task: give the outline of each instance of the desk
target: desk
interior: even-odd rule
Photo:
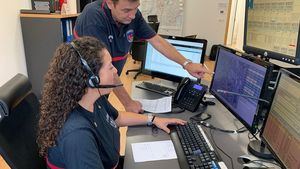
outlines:
[[[146,162],[139,163],[135,163],[133,158],[131,144],[134,143],[151,141],[170,140],[170,136],[166,133],[160,130],[157,134],[153,134],[151,127],[139,126],[132,127],[128,127],[127,135],[126,148],[125,158],[124,163],[124,169],[180,169],[177,159],[169,160]],[[234,167],[236,169],[243,168],[236,160],[238,156],[243,155],[247,153],[248,136],[248,132],[237,134],[221,133],[223,132],[214,131],[214,139],[217,145],[224,151],[231,156],[233,161]],[[224,129],[235,130],[244,126],[237,120],[234,117],[222,104],[215,100],[216,104],[215,106],[208,106],[205,112],[212,115],[211,119],[207,121],[215,126]],[[132,86],[132,97],[135,98],[156,99],[162,97],[161,95],[150,92],[140,89],[136,88],[135,85],[141,82],[134,82]],[[193,113],[186,111],[179,114],[159,114],[159,116],[164,117],[174,117],[183,119],[187,120],[198,112]],[[233,167],[231,167],[230,159],[221,152],[214,146],[215,151],[218,152],[222,159],[226,164],[229,169]],[[211,140],[209,129],[202,127],[206,133],[206,134]],[[211,143],[213,145],[212,140]]]

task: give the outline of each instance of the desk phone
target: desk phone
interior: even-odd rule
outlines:
[[[174,99],[174,103],[178,105],[179,107],[183,108],[192,112],[194,112],[198,109],[199,105],[201,102],[203,97],[206,92],[208,87],[204,85],[200,84],[196,81],[192,81],[192,80],[188,78],[184,78],[180,83],[178,86],[177,91],[175,94]]]

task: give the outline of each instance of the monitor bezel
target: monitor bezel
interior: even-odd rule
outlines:
[[[261,131],[262,131],[260,135],[260,137],[262,141],[267,147],[269,151],[273,154],[276,159],[276,161],[280,163],[281,165],[285,167],[284,163],[282,162],[275,152],[271,147],[269,143],[266,140],[263,134],[264,132],[264,131],[267,121],[268,115],[269,117],[270,109],[266,114],[266,119],[264,121]],[[294,79],[297,79],[297,82],[298,80],[300,84],[300,76],[299,76],[294,73],[283,68],[282,67],[279,71],[279,81],[276,83],[279,83],[281,79],[282,74],[285,74]],[[277,90],[276,90],[274,95],[276,94]]]
[[[269,91],[268,90],[269,83],[272,77],[272,72],[274,68],[274,65],[259,58],[248,55],[227,47],[220,45],[218,48],[216,58],[214,73],[216,71],[218,60],[219,52],[221,49],[229,52],[237,56],[257,64],[266,68],[266,72],[264,80],[263,85],[259,98],[264,99],[270,102],[270,99],[265,96],[265,93]],[[213,91],[212,88],[214,80],[215,75],[213,75],[211,82],[210,88],[209,90],[211,94],[215,96],[218,100],[220,102],[228,109],[231,113],[233,115],[248,129],[250,133],[255,134],[257,130],[259,122],[262,120],[263,113],[263,109],[267,108],[266,107],[266,103],[258,101],[258,107],[257,105],[256,113],[253,120],[252,125],[250,125],[243,119],[232,109],[219,97],[217,92]]]
[[[172,75],[166,73],[158,72],[147,69],[145,69],[145,60],[142,64],[142,73],[145,74],[149,75],[153,77],[157,77],[163,79],[175,82],[180,82],[183,78],[184,77]],[[203,45],[202,51],[202,55],[200,61],[200,63],[204,64],[206,50],[207,46],[207,40],[205,39],[194,39],[182,37],[176,36],[164,35],[160,35],[161,37],[165,39],[178,40],[186,41],[191,42],[195,42],[202,43]],[[147,41],[146,48],[148,47],[148,43]],[[145,59],[146,61],[146,58],[147,54],[146,54]],[[200,81],[200,79],[197,80]]]
[[[247,36],[248,30],[247,32],[248,26],[248,10],[249,2],[247,1],[246,0],[245,13],[244,31],[243,50],[247,53],[252,54],[256,56],[260,56],[269,59],[273,59],[296,65],[299,65],[300,63],[300,20],[299,23],[298,36],[296,50],[295,56],[292,56],[276,52],[248,45],[247,42]]]

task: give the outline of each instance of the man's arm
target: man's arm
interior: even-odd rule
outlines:
[[[118,87],[113,89],[113,91],[117,97],[123,105],[126,111],[128,111],[138,113],[142,111],[142,106],[140,102],[131,99],[131,98],[128,93],[123,86],[122,87]],[[116,84],[120,84],[121,82],[119,76],[114,76],[114,81],[115,79]]]
[[[196,63],[188,63],[186,64],[187,59],[182,55],[169,43],[161,37],[158,35],[156,35],[152,38],[147,40],[156,48],[154,49],[156,49],[168,58],[183,66],[191,75],[197,78],[202,78],[205,72],[206,73],[210,73],[202,64]]]

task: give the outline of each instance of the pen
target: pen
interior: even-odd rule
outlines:
[[[209,68],[205,65],[207,64],[203,64],[203,65],[209,72]]]
[[[214,74],[214,72],[210,72],[209,68],[206,66],[207,65],[203,63],[203,66],[209,71],[208,74]]]

